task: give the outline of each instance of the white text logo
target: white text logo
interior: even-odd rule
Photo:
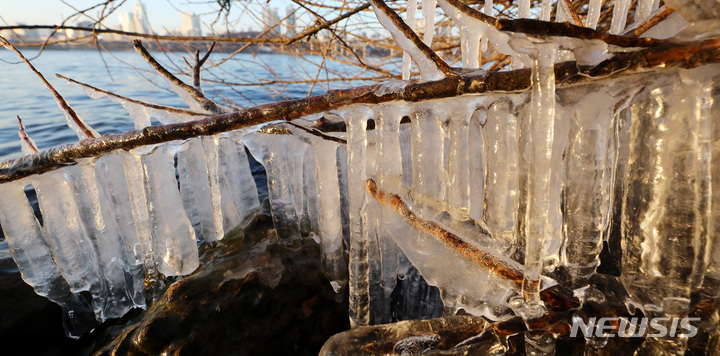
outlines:
[[[632,318],[604,317],[600,318],[590,317],[586,323],[582,318],[574,317],[570,336],[574,337],[578,336],[578,332],[586,337],[657,337],[694,337],[697,333],[697,328],[690,323],[693,321],[700,321],[699,317],[670,318],[668,317],[646,318]]]

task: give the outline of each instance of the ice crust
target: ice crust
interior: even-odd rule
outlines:
[[[25,282],[63,308],[67,333],[76,338],[99,322],[145,306],[145,288],[161,276],[185,276],[198,268],[198,242],[217,242],[233,229],[245,226],[262,207],[247,152],[265,168],[270,211],[279,239],[313,238],[321,246],[323,271],[340,296],[348,289],[351,326],[390,322],[396,318],[433,316],[461,311],[500,321],[517,314],[529,320],[548,312],[540,297],[542,289],[559,282],[584,292],[600,264],[600,251],[612,236],[623,241],[621,281],[630,294],[630,303],[655,316],[681,316],[691,311],[691,297],[720,276],[720,241],[715,237],[720,223],[720,177],[720,133],[718,97],[719,65],[709,65],[693,69],[670,69],[557,89],[552,65],[570,55],[581,64],[595,64],[608,56],[606,43],[559,38],[539,40],[504,33],[457,10],[445,0],[437,2],[459,28],[465,69],[480,67],[481,38],[531,70],[531,88],[525,92],[472,94],[419,102],[394,101],[375,105],[353,104],[324,115],[346,123],[346,132],[318,134],[311,125],[321,115],[273,124],[261,130],[249,129],[112,153],[18,181],[0,184],[0,194],[12,204],[0,204],[0,223]],[[366,181],[373,178],[379,190],[402,200],[413,215],[436,225],[522,274],[522,282],[510,280],[466,257],[437,236],[423,231],[393,208],[380,203],[366,189]],[[441,79],[444,75],[400,33],[381,11],[378,17],[420,68],[423,80]],[[149,125],[151,116],[164,124],[189,121],[192,116],[165,113],[108,96],[128,109],[138,129]],[[426,44],[432,41],[435,1],[422,1]],[[610,32],[623,32],[629,0],[618,0]],[[602,1],[591,1],[585,27],[596,27]],[[24,190],[36,189],[43,224],[36,219]],[[656,29],[659,34],[677,33],[681,21],[670,17]],[[553,352],[555,343],[528,335],[527,347],[546,346],[540,353]],[[379,87],[376,96],[404,90],[408,82],[393,82]],[[637,16],[646,17],[656,8],[656,2],[640,0]],[[542,1],[541,18],[549,19],[552,1]],[[548,277],[561,266],[568,280],[556,281]],[[530,1],[520,1],[520,17],[530,16]],[[561,4],[556,19],[570,19]],[[411,28],[415,14],[411,3],[408,18]],[[92,98],[106,95],[87,89]],[[399,297],[406,309],[395,309]],[[486,1],[485,13],[493,11]]]
[[[144,306],[145,282],[163,275],[186,275],[198,267],[197,241],[216,241],[237,226],[242,226],[261,208],[245,148],[264,166],[267,175],[270,209],[280,237],[287,240],[314,235],[322,248],[323,269],[338,292],[349,287],[352,325],[388,322],[394,312],[390,303],[399,281],[413,275],[440,289],[446,311],[461,310],[501,321],[516,312],[528,318],[544,312],[538,289],[553,283],[545,275],[560,265],[567,269],[572,287],[583,288],[597,269],[603,242],[607,241],[615,216],[626,210],[634,213],[622,215],[624,250],[622,279],[637,305],[671,316],[686,311],[691,293],[701,287],[705,274],[718,279],[716,240],[709,235],[715,216],[712,191],[716,127],[709,119],[717,109],[712,98],[718,66],[673,71],[659,77],[646,74],[614,82],[555,89],[550,67],[559,44],[516,39],[510,43],[533,71],[531,92],[475,95],[416,103],[394,102],[374,106],[354,105],[332,114],[346,122],[347,132],[333,134],[338,141],[331,141],[295,126],[278,125],[276,129],[258,132],[240,131],[129,151],[119,151],[21,181],[0,185],[0,190],[21,206],[17,209],[0,208],[0,221],[26,281],[42,295],[94,322],[120,316],[132,308]],[[379,190],[398,195],[416,215],[439,225],[525,274],[525,289],[462,257],[434,236],[418,231],[392,208],[380,204],[364,189],[366,179],[375,178]],[[28,184],[37,190],[44,224],[37,223],[22,190]],[[419,283],[401,285],[407,299],[420,292],[427,299],[433,294]],[[86,324],[66,316],[69,333],[76,336],[87,330]],[[669,276],[669,272],[690,261],[694,261],[687,274]],[[89,305],[77,298],[82,291],[93,296]],[[671,242],[665,235],[686,236],[682,243]],[[425,303],[428,314],[439,309]],[[312,121],[298,120],[300,126]]]

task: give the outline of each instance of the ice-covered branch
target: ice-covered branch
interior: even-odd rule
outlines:
[[[26,132],[21,119],[18,114],[17,119],[18,125],[19,127],[18,134],[21,140],[21,144],[23,153],[27,155],[32,154],[38,153],[37,147],[35,143],[29,136]]]
[[[370,0],[380,23],[390,32],[398,46],[408,53],[417,64],[420,69],[421,74],[425,80],[436,80],[446,76],[453,76],[454,73],[448,64],[444,61],[429,47],[420,38],[400,17],[397,13],[393,10],[382,0]]]
[[[85,83],[64,76],[60,74],[56,74],[57,77],[65,80],[73,84],[78,85],[89,90],[123,101],[139,105],[145,107],[172,113],[184,115],[195,116],[197,120],[208,116],[207,114],[185,109],[178,108],[142,101],[123,96],[106,90],[101,89]]]
[[[340,90],[331,90],[322,95],[299,99],[262,105],[197,121],[149,127],[120,134],[108,135],[95,139],[57,147],[32,155],[0,163],[0,182],[10,181],[75,163],[77,159],[97,156],[118,149],[131,149],[141,146],[219,133],[279,120],[290,120],[355,104],[374,104],[396,100],[403,100],[413,102],[452,97],[470,93],[526,91],[530,86],[530,69],[482,74],[472,73],[466,75],[449,77],[433,82],[411,83],[400,90],[388,92],[383,85],[373,85]],[[555,75],[558,88],[574,84],[612,78],[641,71],[674,67],[692,68],[707,64],[720,62],[720,40],[709,40],[700,42],[661,45],[632,52],[617,53],[611,58],[591,67],[579,66],[573,61],[555,64]]]
[[[638,37],[664,20],[675,11],[667,7],[663,7],[660,11],[647,21],[643,23],[631,32],[633,36]]]
[[[465,258],[473,261],[503,278],[513,282],[518,286],[522,283],[523,275],[522,271],[514,267],[507,262],[496,257],[463,240],[462,238],[443,228],[435,222],[425,219],[415,214],[409,207],[398,195],[378,190],[376,183],[373,179],[368,179],[366,182],[368,192],[381,203],[391,207],[397,211],[401,216],[413,226],[420,230],[432,235],[461,256]]]
[[[209,113],[216,114],[221,114],[225,112],[218,104],[207,98],[205,96],[199,89],[188,85],[164,68],[143,46],[141,40],[134,40],[133,43],[135,48],[150,65],[169,82],[175,92],[185,100],[191,107],[196,106]]]
[[[458,0],[445,0],[448,4],[470,17],[492,26],[501,31],[522,33],[537,36],[559,36],[583,39],[596,39],[614,45],[622,47],[647,47],[666,43],[667,41],[650,38],[642,38],[604,33],[596,30],[578,25],[563,22],[557,23],[525,18],[521,19],[504,19],[492,17],[472,8]],[[661,15],[664,11],[648,22],[649,26],[651,27],[662,19]],[[669,13],[662,15],[666,17]]]

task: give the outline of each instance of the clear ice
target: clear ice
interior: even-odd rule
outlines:
[[[338,293],[348,292],[352,327],[461,311],[499,321],[518,315],[529,320],[549,313],[540,295],[556,283],[575,290],[583,298],[591,298],[588,281],[597,274],[603,248],[616,242],[622,248],[620,281],[631,296],[628,303],[654,316],[683,316],[692,310],[692,298],[701,291],[720,297],[717,286],[720,275],[720,240],[716,239],[720,215],[720,165],[720,133],[718,97],[719,65],[708,65],[693,69],[669,69],[556,88],[554,65],[569,53],[581,64],[595,64],[607,58],[613,49],[601,42],[562,38],[538,39],[503,32],[460,11],[446,0],[436,2],[460,30],[463,68],[476,70],[480,64],[481,38],[531,71],[531,86],[527,91],[475,94],[416,102],[397,101],[373,105],[351,104],[324,115],[345,124],[345,132],[317,133],[311,117],[107,154],[63,168],[0,185],[5,204],[0,204],[0,223],[25,282],[64,309],[67,333],[77,337],[105,319],[123,316],[130,308],[145,307],[145,288],[160,276],[188,275],[198,267],[198,243],[218,241],[235,228],[245,226],[262,207],[249,164],[248,153],[265,168],[270,211],[280,239],[315,238],[321,248],[323,272]],[[164,124],[193,121],[191,114],[170,113],[86,89],[91,97],[107,96],[127,109],[138,128],[147,127],[152,117]],[[380,21],[417,65],[425,82],[446,77],[395,27],[384,12],[375,9]],[[506,278],[492,266],[479,263],[438,235],[457,236],[472,250],[520,275],[518,279]],[[553,337],[525,334],[527,349],[540,355],[555,352]],[[422,0],[426,44],[431,44],[434,31],[435,0]],[[672,36],[688,24],[682,17],[672,15],[655,29],[657,36]],[[629,0],[617,0],[610,33],[624,31]],[[681,349],[687,340],[648,339],[643,346],[646,350]],[[371,178],[378,190],[404,203],[402,210],[382,204],[367,190]],[[590,0],[585,27],[596,28],[603,1]],[[24,190],[36,189],[43,223],[35,217]],[[657,2],[640,0],[637,18],[646,19],[657,7]],[[375,94],[396,93],[407,88],[405,82],[382,85]],[[537,15],[549,21],[553,2],[543,1]],[[519,2],[519,17],[531,17],[530,0]],[[409,307],[399,312],[391,302],[398,292]],[[413,27],[417,2],[409,5],[408,23]],[[571,19],[560,4],[556,17]],[[189,105],[200,111],[197,101],[187,97]],[[492,2],[486,1],[484,11],[492,14]],[[563,270],[567,279],[554,279]],[[442,306],[432,300],[440,294]],[[92,296],[88,303],[80,293]]]

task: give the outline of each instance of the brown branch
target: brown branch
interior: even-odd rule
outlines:
[[[446,75],[451,76],[456,75],[450,66],[442,59],[429,47],[420,39],[416,32],[411,29],[400,17],[397,13],[393,10],[382,0],[369,0],[373,5],[375,7],[384,13],[403,34],[408,39],[443,73]]]
[[[533,19],[496,19],[477,10],[470,7],[458,0],[445,0],[450,4],[465,14],[471,17],[496,27],[499,31],[515,32],[539,36],[549,36],[570,37],[584,39],[595,39],[603,41],[610,44],[622,47],[646,47],[668,43],[668,41],[649,38],[641,38],[603,33],[589,28],[568,23],[557,23],[549,22]]]
[[[370,104],[400,100],[415,102],[452,97],[473,93],[527,91],[530,86],[530,69],[511,71],[480,73],[449,77],[434,82],[410,83],[401,91],[376,94],[382,85],[372,85],[340,90],[332,90],[320,95],[302,99],[271,103],[191,122],[149,127],[139,130],[133,130],[120,134],[112,134],[50,149],[28,156],[0,163],[0,183],[42,173],[75,163],[77,159],[94,157],[120,149],[128,150],[143,146],[207,135],[211,135],[279,120],[290,120],[331,110],[336,110],[349,105]],[[615,78],[619,76],[656,69],[664,70],[675,67],[691,68],[707,64],[720,62],[720,39],[698,42],[671,44],[629,52],[621,52],[593,67],[578,67],[574,61],[555,64],[555,73],[557,88],[584,83]]]
[[[444,229],[436,223],[425,219],[416,215],[398,195],[379,191],[374,180],[368,179],[366,182],[366,186],[369,193],[382,204],[394,208],[402,217],[419,230],[430,234],[452,250],[469,260],[473,261],[504,279],[508,280],[514,283],[516,287],[521,287],[523,280],[523,272],[515,268],[506,262],[468,243],[458,236]]]
[[[134,40],[133,42],[136,49],[149,64],[160,74],[169,81],[187,92],[192,98],[198,102],[203,109],[214,114],[220,114],[224,112],[216,103],[206,98],[202,92],[196,88],[193,87],[186,84],[171,73],[155,60],[143,46],[140,40]]]
[[[661,22],[674,12],[674,10],[665,6],[663,9],[651,18],[636,28],[631,32],[631,36],[638,37]]]
[[[458,0],[446,0],[447,3],[469,16],[476,19],[488,24],[495,26],[496,18],[479,11]]]
[[[29,61],[26,57],[3,37],[0,35],[0,43],[17,54],[41,80],[44,84],[51,92],[61,108],[78,127],[80,128],[87,138],[95,138],[100,137],[83,121],[82,121],[74,110],[66,101],[45,78]]]
[[[669,41],[650,38],[641,38],[603,33],[586,27],[578,26],[568,23],[555,23],[532,19],[517,19],[513,20],[505,19],[498,19],[496,26],[498,30],[511,32],[515,32],[539,36],[553,36],[600,40],[609,44],[621,47],[646,47],[660,45],[668,43]]]
[[[31,30],[38,29],[65,30],[69,29],[78,31],[93,32],[99,34],[116,34],[129,37],[152,39],[163,41],[179,41],[202,42],[248,43],[275,43],[280,44],[285,43],[288,39],[269,37],[271,38],[241,37],[202,36],[188,36],[158,35],[124,31],[112,29],[106,29],[76,26],[56,25],[16,25],[12,26],[0,26],[0,31],[4,30],[27,29]]]
[[[213,50],[217,42],[212,42],[209,48],[206,52],[202,59],[199,58],[199,50],[196,50],[195,55],[195,65],[192,67],[184,57],[183,58],[188,66],[193,69],[193,86],[199,90],[201,86],[200,73],[202,66],[209,57]]]
[[[29,148],[32,152],[33,153],[37,153],[39,152],[37,147],[33,141],[30,138],[26,132],[21,119],[19,115],[17,115],[17,121],[19,126],[19,130],[18,133],[21,140],[26,143]]]
[[[370,7],[370,3],[366,3],[344,14],[339,16],[332,20],[324,22],[310,28],[308,28],[302,32],[285,41],[286,44],[291,44],[299,40],[313,35],[321,30],[326,29],[335,24],[354,15]]]
[[[571,0],[563,0],[566,9],[569,11],[575,25],[578,26],[583,26],[583,23],[572,4]]]
[[[92,35],[79,36],[81,37],[69,38],[60,40],[50,41],[46,40],[45,42],[28,42],[12,44],[16,47],[40,47],[48,45],[52,45],[78,42],[83,43],[87,43],[87,40],[92,38]]]
[[[56,74],[57,77],[65,80],[74,84],[79,85],[118,99],[150,108],[164,111],[174,113],[199,117],[197,119],[208,117],[208,114],[196,112],[190,110],[161,105],[134,99],[116,94],[112,92],[104,90],[59,74]]]
[[[524,284],[531,287],[541,282],[524,280],[523,272],[489,253],[465,241],[460,237],[446,230],[433,221],[417,216],[398,195],[379,191],[373,179],[367,179],[366,185],[368,192],[382,204],[393,208],[411,225],[417,229],[430,234],[446,246],[461,256],[480,265],[500,277],[513,283],[517,289]],[[566,310],[580,306],[579,300],[573,296],[573,292],[562,287],[556,285],[549,288],[544,288],[540,293],[541,299],[554,310]]]
[[[292,122],[287,123],[299,129],[308,133],[308,134],[316,136],[328,141],[330,141],[345,145],[347,144],[347,141],[343,139],[334,136],[328,135],[316,129],[308,128],[297,124]]]

